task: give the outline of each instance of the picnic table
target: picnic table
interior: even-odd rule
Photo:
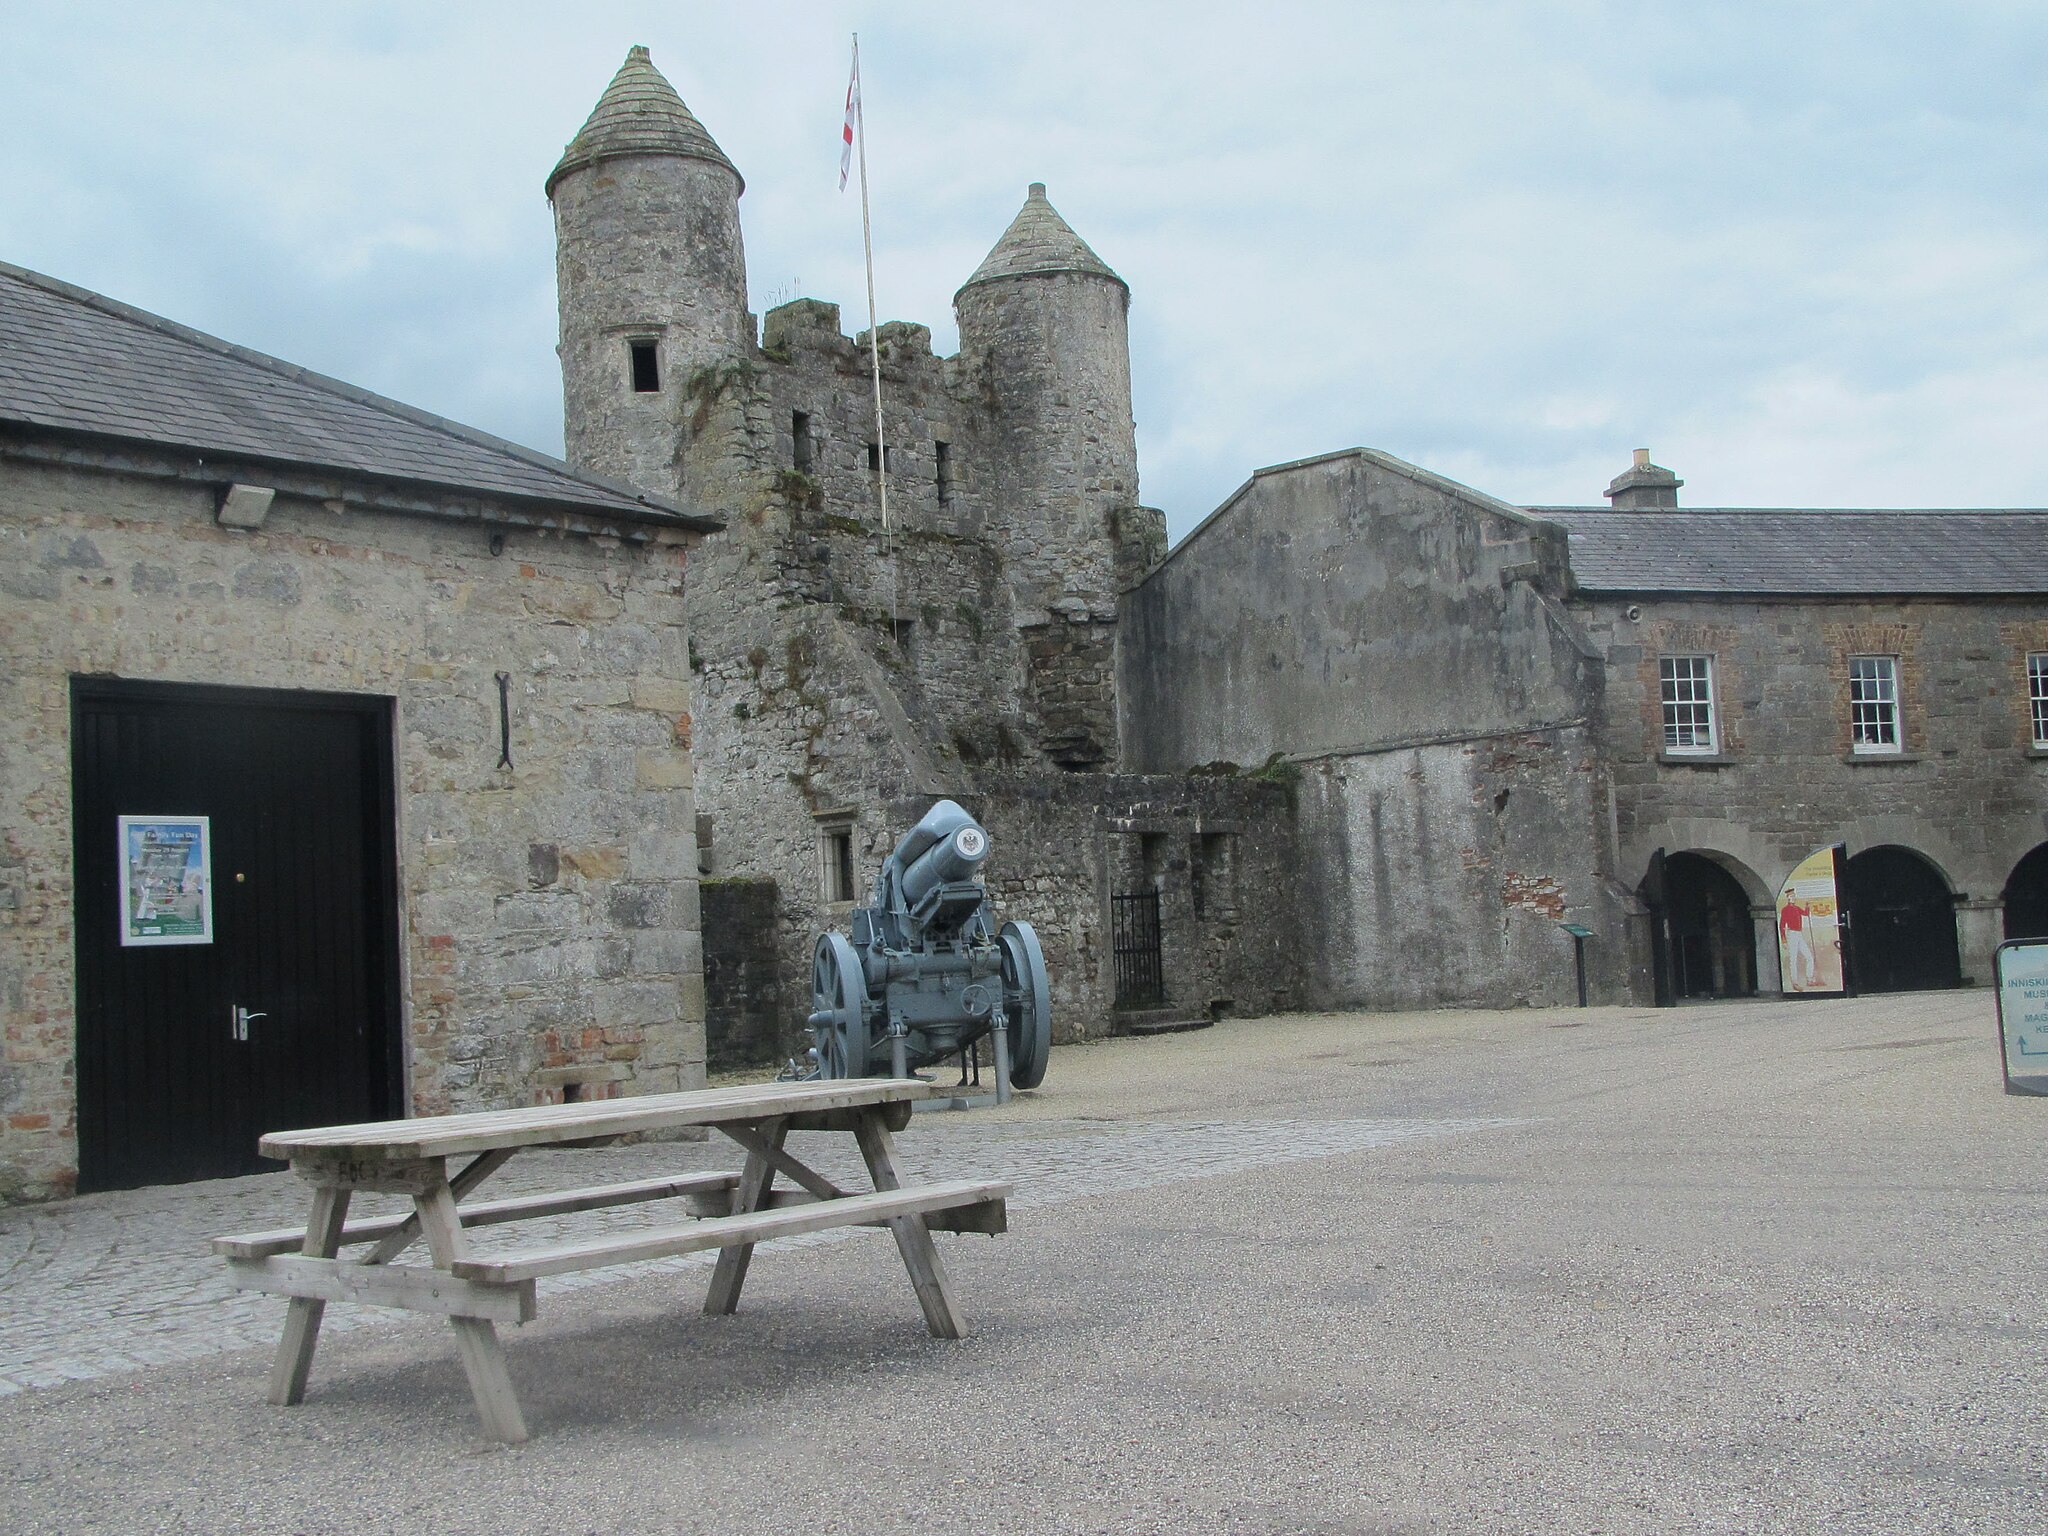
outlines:
[[[860,1079],[759,1085],[272,1133],[259,1142],[262,1155],[285,1160],[314,1187],[306,1226],[213,1239],[236,1287],[291,1297],[269,1384],[269,1401],[286,1406],[302,1401],[326,1302],[346,1301],[448,1316],[486,1436],[516,1444],[528,1435],[494,1324],[532,1320],[540,1277],[713,1249],[719,1251],[703,1310],[710,1315],[735,1311],[756,1243],[839,1226],[886,1226],[892,1231],[932,1336],[957,1339],[964,1333],[949,1281],[930,1235],[933,1230],[1006,1231],[1007,1184],[960,1180],[904,1186],[897,1172],[892,1136],[931,1087],[918,1080]],[[695,1172],[483,1202],[466,1199],[523,1148],[604,1145],[626,1136],[688,1128],[711,1127],[745,1150],[738,1172]],[[473,1256],[466,1229],[655,1201],[679,1201],[689,1220]],[[845,1190],[787,1151],[786,1137],[797,1130],[852,1133],[874,1186],[867,1192]],[[412,1213],[347,1221],[348,1205],[358,1189],[410,1195]],[[424,1238],[430,1265],[393,1262]],[[339,1257],[343,1247],[367,1247],[360,1256]],[[795,1187],[775,1188],[778,1174]]]

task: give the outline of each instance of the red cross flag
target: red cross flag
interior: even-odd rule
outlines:
[[[846,187],[855,146],[856,118],[860,110],[858,55],[857,39],[854,46],[852,71],[847,91],[844,117],[842,153],[839,177],[839,188],[843,192]]]

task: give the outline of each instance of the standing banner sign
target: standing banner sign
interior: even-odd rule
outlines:
[[[121,862],[121,945],[126,946],[212,944],[213,938],[210,825],[209,817],[120,816],[118,820],[117,845]]]
[[[2048,1097],[2048,939],[2010,940],[2000,945],[1995,955],[1996,995],[2006,1093]]]
[[[1837,845],[1815,851],[1791,870],[1777,896],[1777,911],[1783,991],[1795,995],[1845,995],[1847,982],[1839,893],[1843,847]]]

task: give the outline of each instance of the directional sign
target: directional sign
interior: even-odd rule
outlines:
[[[1995,958],[1997,1009],[2001,1036],[2006,1092],[2048,1097],[2048,939],[2012,940],[1999,946]]]

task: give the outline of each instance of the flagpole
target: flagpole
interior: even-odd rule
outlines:
[[[865,152],[864,103],[860,89],[858,35],[853,35],[853,67],[855,120],[861,195],[872,379],[877,437],[877,474],[881,526],[886,537],[890,527],[887,488],[887,462],[875,292],[868,180]]]

